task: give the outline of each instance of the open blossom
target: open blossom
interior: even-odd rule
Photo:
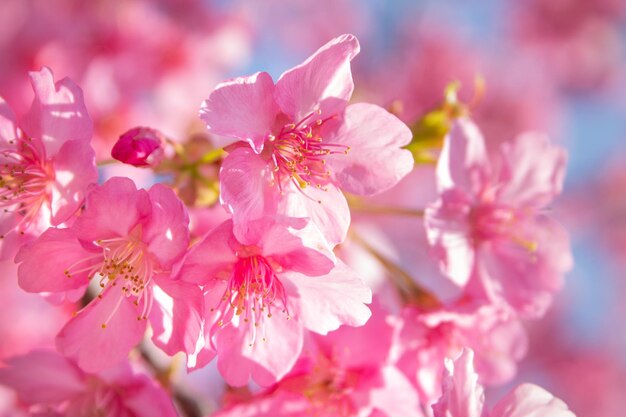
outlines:
[[[527,335],[520,321],[511,314],[510,310],[499,308],[493,305],[485,305],[478,308],[460,305],[453,307],[435,309],[431,311],[423,311],[413,308],[405,308],[402,313],[402,322],[400,334],[401,345],[398,363],[398,367],[416,384],[421,400],[424,404],[432,404],[440,395],[442,369],[445,358],[457,356],[464,347],[470,347],[477,353],[476,367],[482,383],[490,385],[506,383],[515,376],[517,369],[517,362],[523,358],[527,349]]]
[[[368,320],[371,311],[363,304],[371,302],[371,292],[354,273],[336,259],[318,229],[306,219],[288,219],[264,218],[252,223],[244,241],[233,234],[233,221],[228,220],[208,233],[200,243],[190,250],[180,271],[180,279],[202,285],[206,293],[205,349],[197,358],[199,365],[213,358],[216,352],[218,359],[218,368],[229,384],[238,386],[247,384],[251,376],[259,385],[269,385],[284,376],[293,366],[302,349],[304,329],[324,334],[344,324],[360,326]]]
[[[22,405],[30,415],[53,417],[75,417],[92,416],[115,417],[175,417],[177,414],[169,397],[150,377],[132,370],[128,362],[96,374],[85,373],[73,363],[56,352],[45,350],[35,350],[27,354],[8,359],[0,369],[0,384],[14,389]]]
[[[563,150],[550,144],[544,136],[529,133],[517,137],[513,142],[502,144],[500,160],[491,161],[486,152],[483,138],[477,127],[466,117],[457,120],[446,139],[437,167],[437,183],[441,198],[426,210],[425,223],[429,241],[444,273],[457,285],[478,298],[484,297],[494,302],[504,302],[526,317],[539,317],[550,304],[553,293],[562,288],[563,274],[571,268],[572,262],[567,233],[557,222],[544,214],[544,209],[561,190],[564,174],[566,156]]]
[[[170,280],[171,267],[185,254],[189,241],[188,218],[185,208],[170,189],[157,183],[148,191],[136,189],[132,181],[126,178],[113,178],[88,193],[85,210],[70,228],[50,228],[35,241],[24,246],[17,255],[19,284],[25,291],[59,293],[87,287],[90,282],[95,280],[101,290],[97,297],[66,324],[57,337],[57,347],[63,354],[76,360],[77,364],[86,371],[98,371],[123,358],[143,337],[149,317],[154,332],[153,341],[166,352],[172,354],[179,350],[193,351],[201,325],[197,312],[202,302],[200,289],[193,285]]]
[[[361,328],[342,327],[324,336],[311,335],[307,345],[293,370],[282,381],[249,399],[237,402],[216,415],[216,417],[307,417],[312,415],[322,417],[354,417],[358,416],[399,417],[421,417],[418,395],[408,379],[392,364],[392,352],[396,346],[397,328],[381,310],[375,310],[373,317]]]
[[[139,167],[148,166],[155,167],[164,159],[163,140],[159,132],[153,129],[145,127],[136,127],[122,134],[111,150],[112,157],[124,163]]]
[[[413,160],[410,151],[399,149],[411,140],[410,130],[394,116],[378,106],[362,103],[347,105],[354,87],[349,63],[359,51],[358,41],[353,35],[344,35],[334,39],[317,51],[303,63],[285,72],[275,84],[268,73],[262,72],[220,83],[203,104],[200,114],[211,133],[230,138],[222,140],[222,146],[233,143],[220,171],[221,199],[226,208],[232,212],[236,235],[245,234],[250,221],[278,213],[282,215],[311,218],[333,244],[344,240],[350,219],[347,203],[340,189],[355,194],[372,194],[389,189],[413,168]]]
[[[19,123],[8,104],[0,97],[0,236],[4,241],[0,246],[4,257],[12,257],[19,246],[21,235],[33,236],[40,233],[51,225],[58,225],[68,220],[81,206],[87,186],[97,180],[97,171],[95,165],[95,155],[90,145],[93,127],[83,101],[82,90],[67,78],[55,83],[50,69],[44,68],[38,72],[31,72],[30,76],[35,96],[30,110]]]
[[[473,350],[465,348],[455,361],[446,359],[442,388],[443,394],[437,403],[433,405],[434,417],[537,417],[541,416],[552,417],[575,417],[565,403],[545,390],[533,384],[522,384],[509,393],[496,404],[490,413],[484,406],[484,392],[482,387],[478,382],[478,375],[474,372],[473,363]]]

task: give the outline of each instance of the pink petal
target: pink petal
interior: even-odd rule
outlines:
[[[188,252],[178,275],[181,279],[191,283],[202,284],[206,284],[215,279],[219,274],[232,268],[238,259],[235,254],[229,243],[236,242],[233,232],[233,224],[231,220],[227,220],[212,230],[197,244]]]
[[[332,40],[317,51],[304,62],[282,74],[276,85],[275,98],[281,110],[295,121],[298,121],[320,108],[324,117],[332,116],[341,112],[351,97],[354,87],[350,67],[350,61],[359,53],[360,47],[357,39],[352,35],[342,35]]]
[[[152,208],[148,193],[144,190],[137,190],[133,181],[128,178],[115,177],[110,179],[101,186],[93,187],[86,198],[85,209],[76,221],[73,227],[80,239],[87,241],[94,241],[107,238],[127,236],[134,227],[147,220],[151,213]]]
[[[302,322],[305,328],[314,332],[325,335],[330,331],[336,330],[340,325],[361,326],[365,324],[371,316],[371,312],[365,304],[370,303],[372,299],[371,291],[356,274],[338,259],[337,266],[326,275],[317,277],[311,277],[292,272],[286,272],[281,274],[280,278],[291,282],[296,288],[298,298],[296,316],[298,321]]]
[[[498,402],[491,413],[491,417],[575,417],[574,413],[570,411],[565,403],[542,388],[532,384],[524,384],[519,386]]]
[[[17,140],[18,134],[18,130],[15,116],[12,110],[6,102],[0,96],[0,147],[3,148],[12,145],[8,142]]]
[[[473,350],[465,348],[459,357],[453,361],[449,359],[446,359],[443,379],[442,396],[437,403],[432,406],[434,413],[434,417],[486,417],[486,411],[483,410],[484,404],[484,392],[482,386],[478,384],[478,374],[475,373],[473,365]]]
[[[53,351],[35,350],[25,355],[15,357],[5,360],[5,365],[0,370],[0,384],[10,387],[16,391],[20,400],[29,405],[40,404],[54,404],[69,400],[87,391],[85,376],[77,367],[64,357]]]
[[[562,191],[567,156],[565,150],[557,146],[553,146],[547,137],[534,133],[528,133],[517,137],[512,143],[504,143],[502,147],[502,157],[504,162],[501,176],[501,180],[504,184],[499,192],[499,200],[515,206],[537,209],[545,207],[557,195]]]
[[[167,279],[155,279],[157,284],[152,288],[155,302],[150,315],[150,321],[153,332],[152,341],[169,356],[181,351],[187,354],[195,353],[198,340],[202,335],[203,293],[197,285],[179,281],[175,281]]]
[[[20,287],[29,292],[61,292],[88,286],[87,276],[92,267],[102,262],[102,255],[85,249],[78,240],[71,229],[62,229],[50,228],[35,241],[24,245],[16,256],[15,262],[20,264],[18,268],[18,278]],[[70,277],[66,274],[66,270],[71,273]],[[73,272],[80,270],[83,272]]]
[[[161,184],[156,184],[148,191],[152,204],[151,216],[142,231],[142,239],[148,246],[150,252],[156,256],[160,263],[162,268],[169,269],[173,263],[179,260],[185,252],[189,244],[189,219],[186,208],[172,189]]]
[[[251,222],[248,236],[250,240],[238,239],[243,243],[260,247],[264,257],[269,258],[281,265],[285,270],[293,270],[308,275],[323,275],[332,269],[336,258],[321,232],[313,223],[305,219],[298,218],[267,217],[255,222]]]
[[[241,77],[219,84],[211,94],[209,98],[203,102],[200,111],[200,117],[207,125],[208,130],[213,134],[230,137],[248,142],[258,154],[262,151],[266,137],[271,132],[277,114],[279,110],[277,105],[274,101],[274,84],[270,75],[263,71],[247,77]],[[219,146],[226,146],[236,141],[231,141],[220,139]]]
[[[66,324],[57,337],[56,342],[57,348],[62,354],[75,360],[79,367],[87,372],[96,372],[101,371],[125,359],[132,348],[138,344],[143,337],[146,327],[146,320],[138,319],[142,310],[142,304],[134,305],[132,300],[124,296],[118,287],[112,287],[105,291],[102,298],[97,298],[93,301]],[[147,287],[144,291],[151,291]],[[103,324],[107,325],[103,329]]]
[[[225,208],[232,213],[237,235],[242,236],[247,234],[248,222],[277,212],[276,205],[280,196],[276,187],[270,187],[271,173],[268,164],[260,155],[255,154],[253,150],[246,147],[238,147],[229,154],[225,159],[220,170],[220,199]]]
[[[437,180],[439,192],[454,188],[458,188],[471,196],[477,196],[484,190],[491,176],[491,169],[482,134],[474,123],[469,118],[459,118],[454,124],[451,130],[445,138],[443,148],[437,166]]]
[[[229,385],[242,386],[248,383],[250,376],[259,385],[268,386],[285,376],[291,369],[295,363],[302,349],[303,341],[303,332],[302,325],[296,320],[289,320],[284,314],[277,314],[270,318],[266,318],[263,324],[257,328],[242,320],[237,323],[233,322],[216,331],[215,337],[218,360],[218,369]]]
[[[339,126],[337,130],[324,137],[326,142],[345,145],[351,147],[347,154],[334,154],[327,157],[328,167],[335,179],[343,190],[352,193],[362,195],[369,195],[379,193],[392,187],[413,169],[414,162],[411,152],[400,148],[411,142],[412,134],[408,127],[396,117],[380,107],[372,104],[359,103],[348,106],[345,111],[343,122]]]
[[[53,160],[55,176],[55,180],[52,184],[52,198],[51,202],[52,216],[51,223],[55,226],[68,220],[81,206],[89,184],[98,182],[98,174],[95,162],[95,153],[87,141],[73,140],[65,142],[61,147],[60,151]]]
[[[479,256],[485,271],[483,275],[483,283],[490,297],[495,301],[503,299],[520,314],[527,318],[536,318],[542,316],[551,303],[552,295],[561,289],[564,281],[564,274],[571,269],[573,263],[567,233],[559,223],[545,216],[538,216],[531,221],[519,224],[517,228],[519,242],[511,240],[503,240],[481,249]],[[528,248],[524,242],[536,245],[536,248]]]
[[[432,249],[432,254],[438,261],[442,271],[453,283],[463,288],[468,282],[474,270],[475,249],[471,235],[471,227],[469,221],[469,216],[471,208],[463,193],[453,189],[444,193],[439,201],[426,209],[424,219],[428,239]]]
[[[131,375],[129,380],[127,376],[126,378],[115,381],[115,387],[120,395],[124,410],[122,410],[130,416],[137,417],[177,417],[178,415],[175,409],[169,394],[156,382],[156,380],[145,375]]]
[[[383,417],[423,417],[420,407],[419,399],[415,389],[405,375],[393,366],[383,366],[377,374],[378,378],[362,378],[357,389],[351,396],[358,405],[363,409],[365,404],[367,407],[378,411],[377,416]]]
[[[326,191],[312,187],[308,187],[303,191],[296,190],[294,186],[289,188],[281,199],[276,212],[283,214],[289,217],[304,218],[310,218],[313,223],[318,227],[328,242],[333,246],[342,242],[345,240],[350,223],[350,211],[346,199],[340,190],[332,184],[327,184]]]
[[[31,137],[42,140],[46,149],[47,157],[54,157],[65,142],[71,140],[90,140],[93,133],[93,124],[85,107],[82,90],[68,78],[61,79],[55,85],[52,72],[49,68],[44,67],[38,72],[31,72],[30,76],[35,96],[31,109],[24,119],[23,126],[26,133]]]

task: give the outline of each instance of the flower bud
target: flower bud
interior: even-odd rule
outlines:
[[[155,167],[162,161],[164,156],[163,146],[163,140],[161,134],[154,129],[143,127],[136,127],[122,134],[113,147],[111,153],[113,158],[122,162],[128,164],[138,167],[142,167],[146,166]]]

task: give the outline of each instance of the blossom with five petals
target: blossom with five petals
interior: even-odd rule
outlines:
[[[343,35],[330,41],[301,64],[285,72],[275,84],[268,73],[262,72],[224,82],[218,85],[203,104],[200,113],[210,132],[227,138],[217,139],[222,146],[232,145],[220,171],[221,202],[233,215],[236,235],[245,234],[250,222],[265,216],[278,214],[312,219],[332,244],[344,241],[350,219],[348,207],[341,190],[356,194],[370,195],[383,191],[393,186],[413,168],[413,159],[410,152],[400,148],[411,141],[411,132],[401,121],[381,107],[363,103],[347,105],[354,87],[349,63],[359,51],[359,43],[353,35]]]

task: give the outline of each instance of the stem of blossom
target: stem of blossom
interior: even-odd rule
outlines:
[[[372,204],[366,203],[361,199],[355,196],[347,196],[347,200],[351,211],[371,215],[392,215],[418,217],[421,218],[424,216],[424,210],[413,209],[400,207],[395,207]]]
[[[114,159],[107,159],[105,160],[99,161],[97,162],[97,166],[100,167],[113,164],[118,162],[120,162]]]
[[[173,398],[177,405],[179,410],[187,417],[203,417],[203,410],[199,403],[190,395],[172,383],[171,378],[172,370],[171,366],[164,367],[157,364],[143,345],[139,345],[138,350],[144,362],[153,372],[157,380],[163,387],[171,392]]]
[[[388,272],[387,276],[398,292],[403,302],[420,307],[424,309],[431,309],[440,306],[440,301],[430,292],[416,283],[410,275],[402,268],[377,250],[355,232],[352,229],[350,236],[353,241],[358,244],[380,263]]]

